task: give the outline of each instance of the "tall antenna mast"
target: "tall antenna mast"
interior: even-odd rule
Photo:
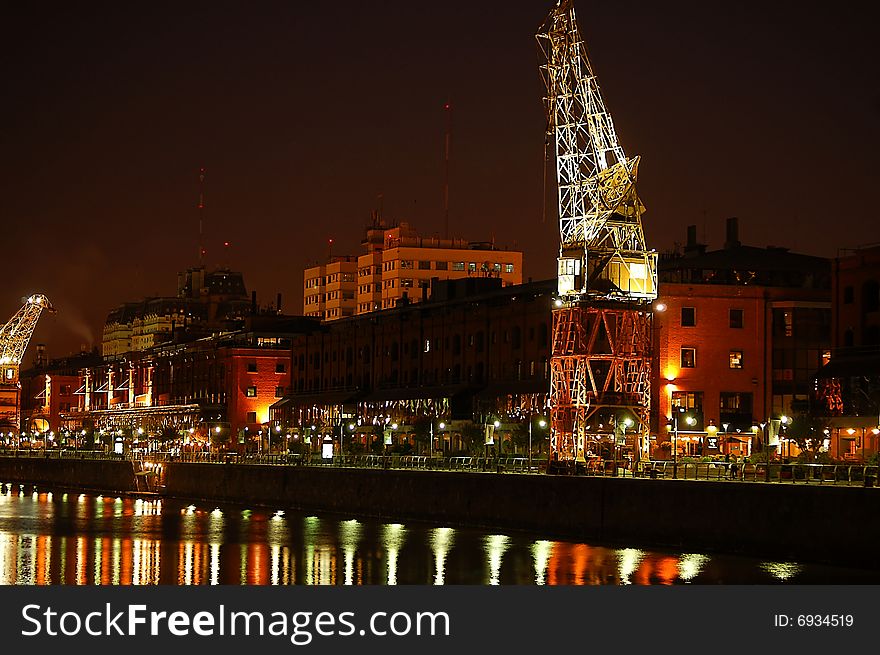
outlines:
[[[446,117],[445,146],[444,171],[444,212],[445,238],[449,240],[449,167],[452,132],[452,108],[450,102],[446,102],[444,106]]]
[[[205,250],[204,243],[203,220],[205,205],[204,192],[205,168],[201,166],[199,174],[199,198],[198,207],[199,229],[199,265],[203,267],[204,263]]]

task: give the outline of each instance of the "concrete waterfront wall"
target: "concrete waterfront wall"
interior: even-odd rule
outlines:
[[[0,457],[0,482],[11,483],[27,483],[52,487],[123,493],[137,490],[137,485],[132,461],[110,460],[68,459],[28,457]]]
[[[737,482],[683,481],[479,473],[442,473],[438,472],[171,463],[165,471],[168,495],[221,502],[249,502],[278,507],[401,520],[420,520],[451,525],[526,530],[546,535],[633,546],[640,545],[699,551],[713,551],[830,562],[859,568],[880,568],[875,552],[880,539],[880,489]]]
[[[590,542],[699,551],[712,551],[828,562],[860,568],[880,568],[876,547],[880,542],[880,488],[732,482],[684,481],[480,473],[175,463],[165,463],[166,494],[172,497],[216,502],[245,503],[390,520],[419,520],[448,525],[531,531],[549,537],[580,539]],[[0,457],[0,481],[119,493],[137,490],[133,464],[127,461]]]

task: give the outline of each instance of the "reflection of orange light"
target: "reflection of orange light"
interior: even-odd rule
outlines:
[[[36,541],[35,566],[35,583],[38,585],[46,585],[51,584],[48,574],[48,566],[47,568],[49,550],[48,546],[48,542],[51,538],[44,535],[38,537]]]
[[[678,575],[678,560],[674,557],[664,557],[659,562],[655,569],[658,576],[662,584],[670,585],[673,584]]]
[[[644,585],[650,585],[651,579],[651,574],[653,570],[653,557],[646,557],[640,562],[638,567],[632,575],[632,579],[635,584]]]

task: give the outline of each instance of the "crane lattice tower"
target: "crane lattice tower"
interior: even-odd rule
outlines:
[[[536,35],[543,59],[540,69],[546,86],[547,145],[555,147],[560,245],[557,276],[558,292],[553,311],[553,333],[551,363],[551,449],[555,459],[582,461],[591,443],[627,435],[623,426],[631,424],[643,448],[647,445],[650,405],[652,301],[657,297],[656,252],[647,250],[641,220],[644,208],[635,190],[639,157],[628,157],[620,144],[579,31],[572,0],[560,0]]]
[[[0,425],[5,429],[13,428],[17,431],[20,427],[20,392],[19,371],[21,362],[37,323],[43,310],[55,311],[47,297],[41,294],[35,294],[23,300],[24,304],[16,313],[0,330]]]

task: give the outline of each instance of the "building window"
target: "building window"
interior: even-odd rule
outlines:
[[[789,310],[783,313],[784,335],[786,337],[793,337],[793,312]]]
[[[505,273],[513,273],[514,271],[514,264],[510,263],[504,265],[505,271]]]
[[[726,392],[722,391],[720,394],[720,416],[721,428],[728,432],[732,432],[738,430],[748,430],[751,426],[753,419],[752,415],[753,411],[753,394],[749,392]]]
[[[682,347],[680,359],[681,361],[681,368],[696,368],[696,349],[692,347]]]
[[[468,265],[468,272],[472,273],[477,271],[477,264],[474,262],[469,262]]]
[[[681,327],[694,327],[696,324],[696,313],[694,307],[681,307]]]
[[[247,367],[247,372],[257,372],[257,366],[256,362],[248,362]]]
[[[674,391],[671,397],[671,406],[674,408],[681,408],[687,411],[694,412],[702,412],[703,406],[703,392],[699,391]]]
[[[744,328],[744,310],[740,309],[729,309],[729,324],[730,328]]]
[[[425,339],[424,346],[424,352],[428,354],[431,350],[431,340],[429,339]]]
[[[279,362],[280,363],[276,363],[275,372],[278,373],[285,373],[286,371],[286,367],[285,363]]]
[[[253,412],[247,412],[246,422],[249,423],[253,424],[257,422],[256,412],[255,411]]]
[[[729,369],[743,369],[743,351],[729,351]]]
[[[413,267],[413,262],[410,260],[401,260],[400,264],[401,269],[412,269]]]
[[[430,270],[431,268],[431,263],[430,261],[420,260],[418,264],[419,271],[420,270]]]
[[[453,262],[452,266],[452,270],[455,271],[464,271],[465,269],[465,263],[463,262]]]
[[[436,261],[435,264],[435,270],[448,270],[448,262],[444,261]]]
[[[257,397],[257,387],[255,386],[250,386],[246,388],[246,397],[253,398],[253,397]]]
[[[277,386],[275,390],[275,398],[279,398],[283,397],[284,393],[284,387],[282,386]]]
[[[404,278],[405,279],[401,279],[400,284],[401,288],[412,288],[413,286],[413,280]]]

